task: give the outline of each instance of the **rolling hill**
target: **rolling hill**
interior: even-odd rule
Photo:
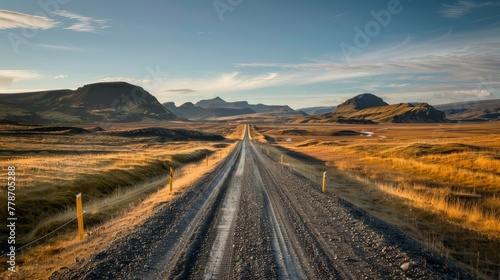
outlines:
[[[75,90],[58,90],[12,94],[0,94],[0,119],[17,122],[39,124],[64,123],[123,122],[160,121],[175,120],[179,118],[161,105],[155,97],[140,87],[124,82],[112,82],[110,83],[98,83],[86,85]]]
[[[432,106],[426,103],[422,103],[415,105],[408,103],[404,103],[389,105],[380,98],[372,94],[366,93],[351,98],[339,105],[336,109],[331,112],[323,114],[302,117],[295,120],[296,123],[345,123],[360,124],[364,123],[368,124],[381,123],[434,123],[449,122],[444,113],[436,109]]]

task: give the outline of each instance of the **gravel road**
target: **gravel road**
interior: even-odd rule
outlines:
[[[248,133],[230,156],[212,172],[170,202],[162,206],[138,228],[122,236],[117,236],[116,241],[85,262],[77,269],[56,271],[50,279],[286,279],[476,279],[472,275],[434,253],[424,250],[419,244],[396,229],[332,195],[321,193],[319,185],[306,179],[267,157],[249,138]]]

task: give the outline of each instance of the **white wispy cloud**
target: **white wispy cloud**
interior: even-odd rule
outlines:
[[[196,92],[195,90],[191,89],[165,89],[161,92],[169,93],[184,94],[191,94]]]
[[[39,73],[35,71],[25,70],[0,70],[0,89],[4,89],[9,87],[12,83],[17,81],[29,79],[32,79],[40,77]]]
[[[340,14],[335,14],[330,17],[332,18],[337,18],[346,16],[350,14],[351,13],[338,13]]]
[[[57,79],[64,79],[68,77],[68,75],[65,75],[61,74],[59,75],[55,75],[54,78]]]
[[[458,82],[465,76],[475,76],[477,77],[491,73],[496,73],[500,64],[500,51],[497,51],[497,55],[475,54],[471,53],[460,55],[461,54],[451,52],[444,56],[436,55],[426,55],[403,59],[358,61],[349,64],[337,63],[333,62],[288,64],[276,63],[251,63],[239,64],[240,67],[274,67],[284,69],[295,69],[299,72],[304,72],[302,76],[310,79],[309,82],[319,81],[330,78],[335,79],[342,79],[348,76],[361,77],[388,74],[416,74],[423,73],[428,74],[424,77],[426,78],[433,77],[429,74],[445,74],[450,77],[456,78]],[[316,72],[322,72],[318,77]],[[500,50],[500,44],[496,47]],[[308,81],[301,81],[307,84]]]
[[[140,79],[129,77],[119,76],[115,76],[117,77],[102,77],[98,78],[99,83],[100,82],[125,82],[143,87],[148,87],[148,85],[150,85],[155,82],[153,79],[145,79],[147,78]]]
[[[474,9],[485,7],[499,6],[500,2],[476,2],[472,1],[460,0],[455,3],[450,5],[446,4],[442,4],[442,6],[439,12],[443,17],[450,18],[459,18],[470,12]]]
[[[376,59],[374,55],[370,60],[359,60],[348,64],[335,62],[278,63],[266,62],[242,63],[235,65],[240,71],[219,74],[214,76],[188,79],[178,79],[172,78],[165,80],[159,88],[166,89],[162,93],[176,94],[175,90],[168,93],[168,89],[191,89],[201,94],[225,93],[282,86],[303,85],[330,82],[338,84],[350,83],[355,85],[351,90],[362,91],[383,91],[412,93],[433,92],[452,92],[455,97],[468,95],[480,87],[496,88],[500,87],[500,82],[489,78],[492,74],[496,74],[500,66],[500,43],[491,43],[465,46],[455,49],[435,49],[434,53],[428,52],[430,48],[421,48],[421,52],[413,51],[420,46],[411,46],[412,50],[404,55],[390,59],[383,57]],[[489,80],[488,85],[483,80]],[[373,78],[375,82],[368,82]],[[260,68],[263,72],[259,73]]]
[[[167,100],[173,96],[181,96],[187,93],[210,96],[214,94],[235,93],[250,90],[267,88],[281,86],[290,86],[332,81],[360,77],[364,73],[336,73],[333,71],[309,71],[298,71],[275,73],[277,72],[268,72],[260,74],[246,74],[239,72],[220,73],[213,76],[187,79],[185,78],[171,78],[165,81],[157,88],[162,89],[154,93],[160,98]],[[172,90],[170,89],[189,89],[189,92]]]
[[[44,16],[40,16],[32,15],[5,10],[0,10],[0,29],[26,28],[33,29],[49,29],[58,26],[60,22],[50,18]]]
[[[189,78],[169,76],[159,80],[146,81],[120,77],[106,80],[123,80],[142,85],[163,100],[182,99],[188,92],[193,97],[209,97],[219,94],[242,93],[246,91],[253,94],[257,88],[263,92],[277,92],[281,88],[287,90],[296,86],[315,84],[324,84],[337,96],[342,95],[348,96],[353,93],[368,92],[391,94],[404,94],[412,97],[412,101],[419,100],[423,96],[430,98],[467,98],[474,96],[487,98],[495,95],[495,89],[500,89],[500,81],[497,73],[500,68],[500,39],[490,36],[500,31],[500,27],[470,34],[453,34],[449,29],[443,30],[444,36],[438,35],[433,39],[418,41],[410,35],[391,45],[385,45],[369,51],[348,63],[341,62],[340,55],[338,61],[307,61],[298,63],[250,62],[235,64],[235,71],[231,71]]]
[[[246,90],[270,86],[277,83],[280,79],[277,73],[268,73],[256,75],[245,75],[235,71],[236,72],[224,73],[220,73],[215,76],[191,79],[177,79],[173,78],[168,80],[163,83],[162,88],[168,91],[169,89],[176,88],[188,88],[197,91],[201,91],[205,93],[211,93]]]
[[[68,18],[76,21],[77,22],[66,28],[65,29],[77,31],[82,32],[92,32],[90,33],[96,32],[101,29],[104,29],[109,27],[107,20],[95,19],[91,17],[81,15],[68,11],[63,10],[59,10],[54,12],[54,14],[59,16]]]
[[[33,44],[33,46],[41,47],[42,48],[54,50],[61,51],[77,51],[81,50],[80,48],[71,46],[64,45],[46,44]]]
[[[368,52],[350,63],[343,63],[327,61],[322,61],[302,63],[271,63],[267,62],[243,63],[237,64],[237,67],[257,69],[261,68],[267,71],[271,68],[281,76],[285,75],[294,78],[293,84],[305,84],[324,81],[343,83],[347,80],[357,81],[359,89],[374,90],[382,88],[393,88],[398,91],[404,91],[408,89],[413,92],[417,89],[421,91],[454,91],[475,89],[481,87],[498,88],[500,84],[493,79],[486,85],[482,80],[498,72],[500,65],[500,41],[485,41],[480,38],[475,39],[469,37],[468,41],[461,38],[447,38],[447,44],[439,41],[416,43],[405,45],[391,56],[383,55],[384,50],[376,50]],[[366,82],[366,78],[380,76],[382,80],[376,85]]]
[[[218,91],[233,88],[240,90],[244,90],[249,89],[258,88],[263,85],[265,86],[273,83],[279,80],[278,73],[266,73],[258,75],[247,76],[235,71],[236,72],[226,73],[221,75],[215,80],[207,86],[210,91]]]
[[[439,98],[454,99],[482,99],[487,98],[492,96],[492,93],[488,90],[484,89],[480,90],[479,89],[476,89],[472,90],[463,90],[459,91],[447,92],[435,94],[435,97]]]
[[[76,21],[63,29],[81,32],[96,32],[99,30],[104,29],[109,27],[108,20],[99,19],[95,19],[91,17],[80,15],[76,13],[64,10],[58,10],[53,12],[50,17],[26,14],[13,11],[4,10],[0,9],[0,29],[28,28],[29,29],[48,29],[56,27],[62,27],[63,23],[51,17],[57,16],[66,18]]]
[[[236,91],[241,91],[241,90],[257,88],[259,84],[264,85],[264,84],[269,85],[276,76],[276,73],[268,73],[260,75],[251,76],[249,75],[245,76],[238,72],[232,72],[228,73],[220,73],[209,77],[193,78],[185,79],[187,78],[171,78],[161,83],[162,92],[176,93],[169,90],[173,89],[177,89],[181,88],[190,89],[194,91],[201,91],[205,93],[224,92],[231,90]]]

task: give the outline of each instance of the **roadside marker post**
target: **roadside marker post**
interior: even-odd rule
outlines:
[[[81,193],[80,193],[76,195],[77,212],[78,224],[78,233],[80,241],[83,241],[84,237],[84,230],[83,215],[82,198]]]
[[[172,167],[170,167],[170,178],[169,182],[170,186],[170,192],[172,192],[173,188],[173,174],[174,172]]]
[[[284,155],[281,155],[280,163],[283,165],[284,163]]]
[[[327,171],[323,172],[323,177],[322,188],[322,192],[324,193],[326,189],[326,172]]]

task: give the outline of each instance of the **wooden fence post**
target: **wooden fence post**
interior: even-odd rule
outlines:
[[[77,212],[78,224],[78,233],[80,241],[82,241],[84,238],[84,231],[83,214],[82,197],[81,193],[80,193],[76,195]]]
[[[326,170],[323,174],[322,190],[323,194],[326,190]]]

